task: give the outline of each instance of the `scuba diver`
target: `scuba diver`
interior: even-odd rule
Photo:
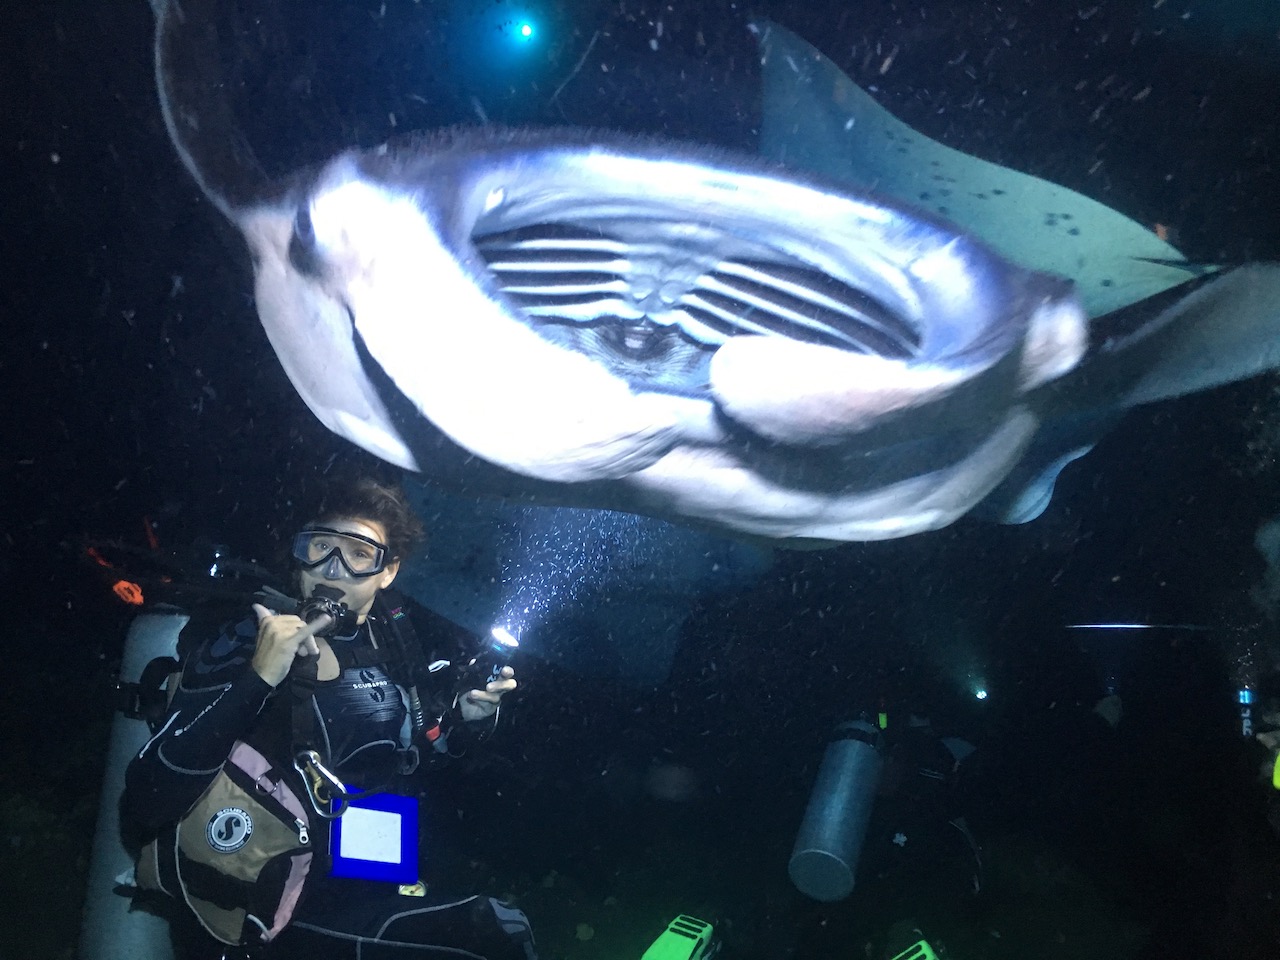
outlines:
[[[923,960],[934,955],[926,937],[955,926],[939,920],[951,912],[967,926],[984,886],[982,851],[964,815],[967,774],[975,748],[967,740],[939,735],[921,710],[889,713],[882,698],[879,710],[839,724],[828,741],[794,846],[788,870],[797,889],[817,903],[807,906],[799,940],[793,945],[797,956],[834,956],[842,944],[862,941],[867,958]]]
[[[898,916],[898,922],[889,930],[881,947],[884,957],[895,956],[905,945],[920,939],[917,923],[940,911],[957,908],[968,913],[983,892],[984,872],[982,850],[965,816],[965,781],[975,746],[962,738],[939,735],[926,715],[912,711],[898,730],[888,730],[885,762],[863,852],[868,894],[876,898],[879,912]]]
[[[429,665],[405,612],[384,594],[423,530],[399,489],[364,479],[331,486],[316,517],[296,536],[293,546],[301,604],[279,594],[273,607],[254,603],[251,615],[195,639],[199,644],[170,683],[169,712],[128,768],[121,812],[125,834],[138,850],[137,886],[188,905],[202,928],[221,942],[253,949],[270,943],[270,957],[456,957],[525,960],[535,957],[529,923],[521,911],[488,896],[428,897],[418,877],[416,800],[393,793],[392,786],[420,763],[454,755],[493,732],[503,697],[517,687],[512,668],[499,660],[455,675],[450,689],[433,694],[427,685],[445,675],[439,661]]]

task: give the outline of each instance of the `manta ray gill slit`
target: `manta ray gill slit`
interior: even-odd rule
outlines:
[[[854,282],[833,276],[782,251],[757,247],[744,254],[742,239],[729,235],[709,237],[696,246],[667,241],[659,234],[637,242],[616,225],[540,222],[509,229],[478,231],[472,240],[506,298],[543,338],[589,356],[636,388],[696,396],[704,391],[710,357],[734,336],[780,337],[851,352],[909,361],[920,354],[924,334],[915,320]]]

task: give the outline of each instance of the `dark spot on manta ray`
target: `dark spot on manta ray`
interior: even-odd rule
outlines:
[[[896,148],[898,153],[904,155],[908,152],[906,146],[900,146]]]
[[[929,201],[931,198],[931,193],[927,192],[920,193],[918,198],[922,201]]]
[[[1080,229],[1076,227],[1071,227],[1068,231],[1069,235],[1074,236],[1079,236],[1081,233]]]
[[[1100,286],[1105,287],[1110,287],[1114,285],[1114,281],[1108,277],[1107,279],[1103,279],[1100,283]]]
[[[293,226],[294,236],[301,241],[311,244],[315,242],[314,227],[311,217],[309,203],[304,202],[299,204],[298,208],[295,214]]]
[[[1006,194],[1005,190],[997,188],[993,188],[990,192],[994,195],[998,196],[1002,196]]]
[[[949,216],[950,212],[948,207],[944,206],[937,206],[937,211],[940,215],[945,217]]]
[[[983,200],[988,199],[988,195],[985,193],[975,193],[971,195],[977,199]]]

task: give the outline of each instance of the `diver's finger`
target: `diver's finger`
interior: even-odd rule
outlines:
[[[250,606],[259,624],[265,619],[275,615],[274,613],[263,605],[255,602]]]
[[[293,639],[300,642],[305,639],[312,637],[317,633],[329,626],[332,622],[332,617],[326,613],[322,613],[306,623],[295,635]]]
[[[305,651],[306,655],[315,655],[319,654],[319,648],[314,636],[318,632],[324,629],[332,623],[332,617],[325,612],[305,624],[293,637],[291,641],[298,644],[299,653]]]
[[[487,684],[484,692],[489,696],[485,697],[492,702],[496,702],[502,695],[515,689],[518,683],[513,679],[508,677],[504,679],[491,682]]]

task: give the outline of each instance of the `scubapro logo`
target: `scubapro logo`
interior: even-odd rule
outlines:
[[[361,669],[358,674],[362,682],[353,684],[353,689],[368,689],[371,697],[377,704],[386,701],[386,693],[382,688],[388,685],[389,681],[385,678],[379,679],[370,671],[366,669]]]
[[[209,821],[206,828],[206,834],[209,845],[215,850],[221,853],[232,853],[242,848],[251,836],[253,829],[252,819],[246,811],[237,807],[228,807],[217,811]]]

